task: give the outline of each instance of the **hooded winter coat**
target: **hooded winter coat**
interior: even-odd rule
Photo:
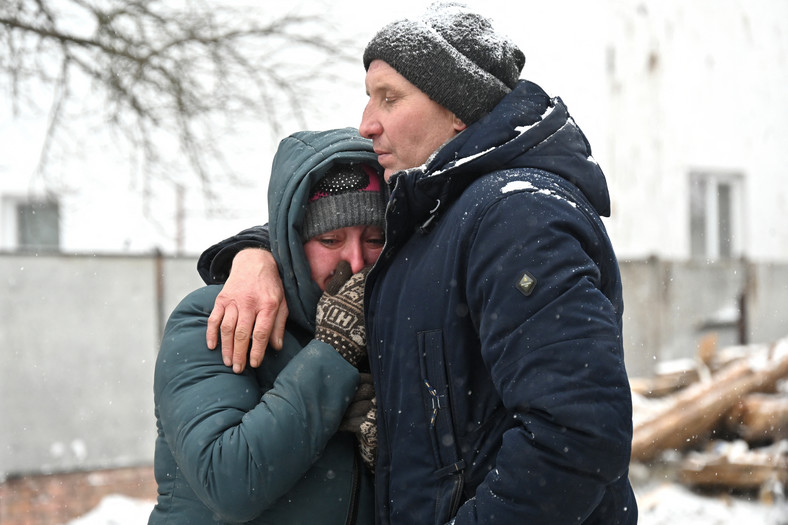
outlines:
[[[290,311],[282,351],[268,349],[260,367],[237,375],[223,365],[220,351],[208,351],[205,341],[207,320],[221,286],[207,286],[188,295],[174,310],[167,323],[156,364],[154,386],[158,435],[155,454],[155,473],[160,496],[148,522],[206,524],[241,522],[260,524],[369,524],[373,522],[372,479],[358,458],[354,435],[336,432],[357,386],[360,374],[329,345],[313,339],[316,305],[321,293],[312,276],[296,226],[302,220],[311,185],[322,177],[334,162],[376,162],[370,142],[360,138],[354,128],[327,132],[301,132],[282,141],[274,160],[268,196],[273,254],[279,266]]]
[[[608,215],[610,206],[605,176],[591,155],[590,146],[559,98],[551,99],[538,85],[522,80],[491,112],[445,144],[423,166],[395,174],[386,220],[386,246],[367,280],[365,296],[370,360],[378,398],[379,456],[376,472],[377,523],[394,524],[549,523],[636,524],[636,503],[627,477],[632,438],[631,399],[622,346],[622,291],[618,263],[599,215]]]

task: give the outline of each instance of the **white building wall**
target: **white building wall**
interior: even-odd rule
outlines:
[[[689,256],[689,219],[688,176],[693,169],[741,173],[743,177],[741,254],[753,260],[788,260],[788,229],[782,217],[788,196],[788,147],[788,97],[784,96],[788,78],[788,3],[781,0],[725,1],[706,0],[687,2],[673,0],[662,2],[608,1],[613,21],[609,38],[613,57],[608,81],[610,88],[610,164],[606,167],[615,211],[609,226],[620,256],[634,258],[652,255],[679,260]]]
[[[608,175],[614,215],[605,221],[621,259],[637,259],[654,255],[666,259],[686,259],[690,254],[688,173],[701,169],[742,174],[738,254],[757,261],[788,261],[788,221],[781,220],[788,200],[788,98],[784,94],[788,79],[788,3],[784,0],[629,0],[529,2],[514,3],[509,0],[466,0],[472,6],[494,18],[497,26],[518,43],[527,56],[523,76],[541,85],[552,95],[561,96],[592,145],[594,155]],[[224,197],[225,214],[211,214],[198,186],[190,184],[179,202],[174,184],[162,183],[149,187],[111,137],[93,134],[89,140],[69,145],[74,156],[56,160],[53,178],[62,206],[61,248],[67,252],[141,253],[159,249],[167,253],[197,254],[210,244],[249,225],[265,222],[267,176],[277,139],[263,136],[251,129],[227,144],[225,152],[246,182],[217,185],[216,192]],[[41,194],[46,188],[34,169],[44,130],[45,113],[12,119],[6,107],[0,105],[0,197]],[[336,30],[358,35],[360,49],[382,23],[418,12],[425,2],[404,0],[386,10],[359,10],[354,2],[333,2],[331,12],[337,20]],[[348,92],[331,91],[325,113],[312,115],[309,125],[316,129],[358,124],[363,103],[363,70],[359,65],[348,69]],[[0,210],[0,250],[14,249],[12,225]],[[179,209],[186,219],[179,223]]]

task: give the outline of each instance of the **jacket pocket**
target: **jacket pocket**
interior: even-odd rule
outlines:
[[[434,473],[436,490],[435,499],[436,523],[445,523],[453,516],[463,501],[463,479],[465,464],[459,455],[452,413],[452,403],[447,371],[447,365],[441,329],[418,333],[421,381],[423,385],[422,394],[425,418],[431,442],[435,469]]]

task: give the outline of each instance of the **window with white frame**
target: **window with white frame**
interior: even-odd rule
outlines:
[[[690,209],[690,257],[715,260],[742,256],[743,247],[742,236],[743,225],[742,200],[742,175],[737,173],[723,172],[704,172],[699,171],[690,173],[689,181]]]

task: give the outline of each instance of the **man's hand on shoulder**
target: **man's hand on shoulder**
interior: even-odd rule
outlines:
[[[225,365],[233,367],[234,372],[240,373],[245,369],[250,336],[253,341],[248,363],[253,367],[260,366],[269,342],[276,349],[281,349],[288,312],[281,280],[276,263],[271,253],[263,249],[251,248],[240,251],[234,258],[230,274],[223,289],[217,297],[208,321],[206,336],[207,346],[213,350],[217,347],[219,334],[221,334],[221,351]]]

